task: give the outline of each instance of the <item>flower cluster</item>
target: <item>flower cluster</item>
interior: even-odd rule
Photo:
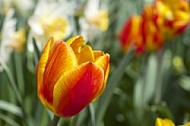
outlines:
[[[165,0],[155,0],[153,4],[154,5],[145,5],[145,6],[141,15],[134,15],[130,17],[124,25],[124,26],[121,31],[119,37],[123,50],[126,51],[133,45],[136,49],[136,54],[139,54],[148,51],[153,51],[162,48],[165,41],[172,38],[173,37],[180,34],[184,31],[187,26],[189,22],[189,5],[187,1],[183,0],[171,0],[173,1]]]

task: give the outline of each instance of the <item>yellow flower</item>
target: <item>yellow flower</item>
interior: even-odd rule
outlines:
[[[155,126],[175,126],[173,122],[169,119],[165,118],[166,119],[157,118],[155,124]]]
[[[146,5],[144,8],[142,15],[142,33],[143,41],[144,41],[146,46],[146,50],[151,51],[157,50],[163,47],[164,42],[163,41],[163,36],[158,29],[155,24],[154,19],[154,15],[152,7],[150,5]]]
[[[109,23],[109,21],[108,12],[105,10],[100,10],[98,11],[89,17],[87,17],[87,22],[90,24],[94,25],[100,29],[102,31],[106,31],[108,27]]]
[[[185,126],[190,126],[190,122],[189,122],[184,125]]]
[[[12,48],[17,51],[22,51],[26,40],[25,29],[21,29],[17,31],[11,36],[11,43],[10,43],[6,45]]]
[[[54,40],[57,40],[65,38],[67,32],[66,32],[68,25],[67,19],[66,21],[64,18],[58,17],[51,20],[52,19],[48,20],[46,18],[48,17],[44,17],[41,21],[42,28],[44,29],[44,35],[47,36],[52,36],[56,39]]]

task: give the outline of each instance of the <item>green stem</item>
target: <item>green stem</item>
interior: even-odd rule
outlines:
[[[60,119],[61,118],[55,115],[54,116],[50,124],[50,126],[57,126],[58,123]]]
[[[117,85],[125,71],[125,68],[127,64],[128,64],[131,59],[133,55],[135,50],[133,49],[132,49],[127,53],[125,55],[120,62],[116,70],[114,70],[114,71],[110,77],[108,81],[107,86],[104,92],[100,98],[98,102],[99,106],[97,107],[96,116],[96,123],[97,125],[102,121],[102,117],[103,118],[106,111],[106,109],[108,106],[110,102],[111,98],[113,94],[113,91]]]
[[[155,104],[159,104],[160,100],[161,102],[162,88],[162,70],[163,56],[164,52],[163,54],[163,49],[161,49],[160,51],[159,49],[158,56],[158,60],[157,75],[156,85],[155,100]]]
[[[91,126],[95,126],[95,113],[93,104],[92,102],[89,106],[89,109],[91,117]]]

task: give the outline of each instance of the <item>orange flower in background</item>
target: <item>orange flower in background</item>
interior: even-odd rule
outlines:
[[[173,28],[175,33],[178,34],[182,33],[188,25],[189,23],[190,18],[189,7],[189,3],[187,1],[183,0],[173,0],[172,2],[174,3],[170,5],[172,6],[170,6],[174,13],[174,18],[175,16],[173,23]],[[167,2],[169,2],[168,0]]]
[[[166,119],[157,118],[155,124],[155,126],[175,126],[173,122],[169,119],[164,118]]]
[[[119,35],[120,42],[123,50],[128,52],[129,48],[134,47],[136,48],[136,54],[139,54],[144,52],[145,50],[145,45],[143,41],[142,40],[142,35],[141,30],[142,20],[141,16],[134,15],[130,17],[124,25],[124,26],[121,31]]]
[[[147,52],[148,51],[153,51],[159,49],[163,47],[163,37],[161,33],[160,33],[155,25],[153,11],[151,6],[150,5],[146,5],[144,8],[144,10],[142,14],[142,34],[143,40],[145,43]]]
[[[162,33],[166,39],[171,38],[183,32],[189,23],[189,7],[188,2],[187,2],[183,0],[174,0],[170,1],[166,0],[156,0],[153,6],[155,18],[155,21],[158,28]]]
[[[171,32],[169,28],[167,27],[171,27],[171,22],[173,19],[173,14],[169,7],[164,4],[163,2],[158,0],[159,1],[155,1],[155,4],[154,2],[152,9],[153,7],[154,19],[155,25],[158,29],[160,32],[161,33],[165,36],[171,36]]]
[[[190,17],[189,16],[189,4],[187,1],[183,0],[171,0],[173,1],[165,0],[156,0],[152,6],[150,5],[146,5],[141,15],[138,16],[136,15],[131,16],[124,25],[122,29],[119,37],[121,45],[124,51],[128,51],[132,46],[130,45],[133,45],[136,49],[136,54],[140,54],[144,52],[148,52],[157,50],[163,47],[164,43],[164,41],[170,39],[175,36],[181,34],[186,28],[188,26]]]
[[[164,3],[166,5],[171,8],[172,11],[180,10],[187,11],[189,10],[188,4],[190,4],[185,0],[157,0],[155,1],[160,1]]]
[[[82,36],[77,36],[70,39],[66,42],[60,41],[54,42],[54,38],[50,38],[43,51],[37,67],[37,85],[38,95],[43,105],[59,116],[65,117],[69,117],[74,115],[78,113],[85,107],[90,103],[94,101],[95,99],[101,95],[105,88],[108,76],[109,70],[109,62],[110,58],[109,54],[105,54],[101,51],[92,50],[90,46],[85,44],[85,42]]]

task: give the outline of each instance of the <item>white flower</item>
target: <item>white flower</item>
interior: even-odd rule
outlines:
[[[6,63],[9,59],[10,55],[13,50],[14,49],[9,46],[10,44],[11,46],[12,41],[12,37],[15,33],[16,25],[17,22],[15,18],[13,18],[14,13],[14,9],[10,9],[6,15],[5,20],[4,18],[4,22],[3,24],[1,34],[2,32],[2,39],[0,45],[0,58],[1,62],[5,62]],[[0,66],[0,72],[2,69],[1,64]]]
[[[102,31],[106,31],[108,27],[109,23],[108,13],[106,9],[101,9],[99,3],[100,5],[99,1],[100,2],[99,0],[89,0],[87,3],[86,7],[84,11],[84,17],[80,19],[81,30],[81,34],[87,39],[92,39],[96,30],[97,33],[98,30]]]
[[[37,5],[35,9],[34,14],[29,18],[28,23],[30,27],[31,31],[30,32],[31,37],[35,38],[39,47],[39,48],[43,48],[47,41],[50,37],[54,37],[57,40],[62,39],[68,36],[71,32],[71,27],[72,25],[70,23],[70,14],[71,16],[74,12],[74,8],[72,8],[73,3],[65,0],[59,1],[58,2],[51,0],[40,0]],[[31,48],[30,46],[29,49]]]
[[[28,13],[34,6],[34,0],[0,0],[0,9],[1,13],[7,13],[7,12],[10,8],[15,7],[15,9],[19,11],[23,16],[24,14],[24,16],[28,14]]]

